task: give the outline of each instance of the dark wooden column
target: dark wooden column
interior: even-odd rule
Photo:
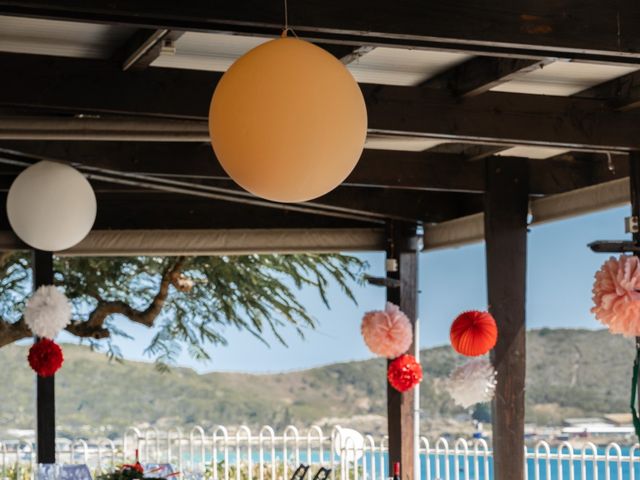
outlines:
[[[498,326],[498,342],[491,355],[491,360],[497,371],[497,385],[495,398],[492,405],[493,443],[495,476],[496,480],[522,480],[524,475],[525,367],[525,338],[526,334],[525,313],[527,235],[528,195],[528,173],[526,163],[517,160],[495,157],[487,160],[487,190],[485,196],[485,235],[489,309],[495,318]]]
[[[629,158],[630,193],[631,207],[631,214],[636,220],[640,218],[640,152],[634,152],[636,151],[630,153]],[[632,231],[632,237],[635,245],[640,245],[640,230],[637,226]],[[636,348],[637,352],[640,352],[640,337],[636,337]],[[640,411],[640,395],[637,400],[638,404],[636,408]],[[640,252],[636,252],[635,255],[640,256]],[[637,222],[631,222],[631,224],[635,224]]]
[[[55,376],[44,378],[37,376],[37,391],[36,395],[37,411],[37,449],[38,463],[55,463]],[[36,250],[33,254],[33,268],[34,290],[43,285],[49,285],[53,283],[53,256],[51,252],[45,252]]]
[[[630,193],[631,199],[631,215],[640,219],[640,152],[631,152],[629,156]],[[640,232],[633,232],[633,239],[637,244],[640,243]]]
[[[422,226],[397,223],[389,223],[387,230],[387,276],[395,285],[389,284],[387,290],[387,300],[399,306],[402,311],[407,315],[414,325],[417,317],[418,287],[418,258],[422,245]],[[414,480],[414,459],[416,454],[414,416],[415,405],[413,390],[403,394],[391,387],[387,381],[387,404],[389,447],[389,467],[391,476],[394,463],[399,461],[401,465],[401,476],[403,480]],[[412,354],[414,346],[412,345],[408,351]]]

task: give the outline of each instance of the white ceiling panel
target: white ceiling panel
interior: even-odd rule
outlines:
[[[0,16],[0,51],[7,52],[86,58],[109,58],[117,48],[124,44],[133,33],[134,29],[127,27],[85,23],[71,22],[4,16]]]
[[[427,150],[436,146],[448,142],[443,140],[439,140],[417,137],[412,137],[388,135],[370,134],[367,137],[365,144],[365,148],[369,149],[382,150],[411,151],[417,152]]]
[[[398,85],[410,86],[418,84],[458,64],[468,60],[472,56],[456,53],[422,50],[413,50],[379,47],[361,57],[356,61],[349,65],[350,70],[358,82],[364,83]]]
[[[516,146],[496,153],[497,156],[504,156],[521,157],[535,159],[544,159],[549,158],[566,153],[569,149],[554,148],[548,147],[526,146]]]
[[[515,79],[497,86],[491,90],[495,91],[532,94],[563,96],[569,96],[599,84],[637,70],[635,67],[616,66],[597,64],[578,63],[557,61],[531,72],[522,75]]]
[[[175,53],[165,53],[153,62],[152,66],[214,71],[226,71],[235,60],[251,49],[271,39],[268,38],[191,32],[187,32],[175,42]]]
[[[397,85],[415,85],[471,57],[461,54],[418,50],[408,50],[379,47],[364,55],[350,65],[349,68],[358,82]],[[153,62],[151,66],[216,71],[226,71],[236,59],[251,49],[270,39],[268,38],[187,32],[175,42],[175,53],[165,53]]]

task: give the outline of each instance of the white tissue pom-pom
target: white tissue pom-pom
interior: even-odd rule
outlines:
[[[475,359],[464,364],[453,371],[447,382],[447,391],[456,403],[464,408],[468,408],[475,404],[489,401],[494,397],[496,382],[496,371],[489,361],[485,359]]]
[[[24,314],[25,322],[30,329],[36,336],[44,338],[52,339],[71,322],[71,305],[66,296],[58,289],[55,286],[49,285],[40,287],[27,302]]]

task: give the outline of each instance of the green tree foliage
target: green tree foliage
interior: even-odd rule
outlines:
[[[116,357],[120,354],[110,340],[115,336],[127,334],[116,327],[114,319],[118,314],[133,322],[154,328],[155,334],[146,350],[161,366],[172,363],[184,344],[193,358],[208,359],[206,344],[225,344],[224,327],[234,327],[246,331],[263,341],[267,332],[284,343],[281,331],[288,326],[303,335],[304,329],[315,327],[315,321],[296,297],[298,290],[304,287],[316,288],[325,305],[329,306],[328,288],[331,283],[337,284],[348,298],[355,301],[351,288],[355,282],[360,282],[366,265],[356,257],[336,254],[298,254],[294,255],[259,255],[204,257],[59,257],[54,262],[55,284],[61,287],[73,304],[73,321],[66,330],[79,337],[87,338],[95,348],[106,349],[109,354]],[[31,292],[31,278],[29,258],[23,254],[15,253],[1,257],[0,304],[0,347],[31,335],[21,316],[25,300]]]

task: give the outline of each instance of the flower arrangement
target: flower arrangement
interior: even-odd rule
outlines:
[[[178,471],[162,477],[155,475],[149,475],[162,470],[162,466],[154,469],[145,470],[139,460],[139,451],[136,449],[135,453],[136,459],[135,463],[131,464],[122,464],[119,468],[112,472],[104,473],[97,476],[95,480],[148,480],[152,479],[157,480],[165,480],[170,477],[174,477],[180,474]]]

